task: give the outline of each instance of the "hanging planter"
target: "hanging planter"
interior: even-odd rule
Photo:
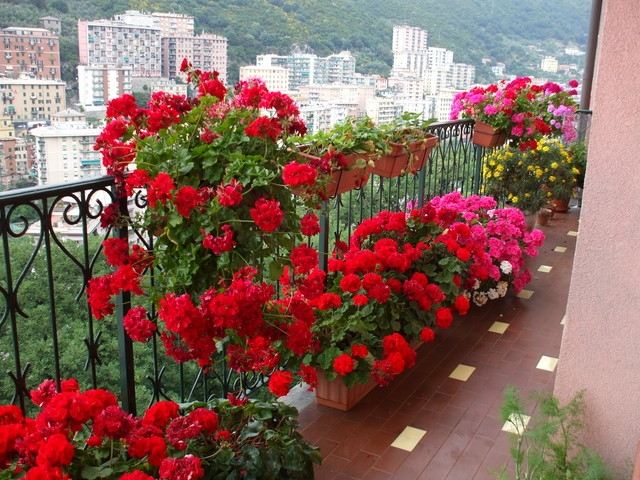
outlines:
[[[333,198],[340,194],[363,187],[367,182],[372,171],[372,167],[368,163],[370,156],[369,154],[354,153],[346,156],[346,165],[343,169],[334,170],[331,174],[330,179],[325,188],[325,196],[329,198]],[[320,158],[303,152],[299,152],[299,156],[309,163],[320,163]],[[359,164],[364,164],[364,167],[358,167]]]
[[[486,148],[493,148],[501,146],[506,142],[507,136],[505,132],[497,129],[486,123],[481,121],[475,121],[472,139],[473,144]]]
[[[415,173],[422,169],[432,150],[438,144],[438,136],[431,134],[427,134],[424,139],[404,145],[400,143],[390,142],[391,150],[388,154],[378,157],[373,168],[373,173],[386,178],[392,178],[397,177],[405,173]]]

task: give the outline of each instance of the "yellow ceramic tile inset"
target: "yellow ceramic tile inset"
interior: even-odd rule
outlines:
[[[450,378],[461,381],[466,382],[475,371],[475,367],[470,366],[462,364],[459,364],[449,376]]]
[[[518,298],[526,299],[530,299],[533,296],[534,292],[533,290],[529,290],[523,289],[517,295]]]
[[[543,355],[540,359],[536,367],[538,369],[547,371],[552,372],[554,371],[558,362],[558,358],[546,356]]]
[[[552,266],[542,265],[538,268],[538,272],[547,273],[551,272],[552,268],[553,268]]]
[[[530,416],[522,414],[518,414],[514,413],[509,418],[502,427],[502,431],[503,431],[517,435],[522,435],[528,424],[530,420]]]
[[[410,452],[413,451],[422,438],[428,433],[424,430],[416,428],[409,426],[407,426],[397,438],[393,442],[391,446],[396,448]]]
[[[488,330],[488,331],[493,333],[504,334],[507,329],[508,329],[509,325],[509,323],[497,321],[495,321]]]
[[[560,246],[556,246],[554,249],[554,251],[558,253],[562,253],[566,252],[567,248],[565,247]]]
[[[578,236],[578,232],[576,231],[568,231],[567,234],[569,236],[577,237]]]

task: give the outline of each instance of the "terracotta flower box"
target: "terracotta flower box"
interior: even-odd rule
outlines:
[[[318,404],[343,411],[349,411],[354,407],[368,394],[377,386],[376,382],[371,378],[367,384],[357,383],[351,387],[347,387],[341,377],[337,377],[334,381],[328,381],[322,371],[318,371],[316,391],[316,400]],[[419,339],[410,344],[416,351],[424,344]]]
[[[406,148],[404,144],[390,142],[391,150],[388,154],[378,157],[373,168],[373,173],[386,178],[394,178],[408,172],[414,173],[422,169],[432,150],[438,143],[438,137],[428,133],[424,139],[419,141],[413,142]]]
[[[354,154],[346,155],[347,163],[346,168],[336,170],[331,174],[331,178],[325,188],[325,196],[331,198],[354,189],[360,188],[366,184],[373,169],[368,164],[362,168],[354,168],[354,165],[361,159],[369,160],[369,155],[356,153]],[[320,158],[300,151],[299,155],[307,160],[316,163],[320,162]]]
[[[474,127],[472,139],[472,142],[477,145],[486,148],[493,148],[501,146],[506,142],[507,136],[505,132],[496,129],[487,123],[480,121],[476,121]]]
[[[370,392],[376,387],[376,383],[372,379],[366,384],[357,383],[349,389],[340,377],[332,381],[327,380],[322,372],[318,372],[318,380],[316,388],[316,400],[318,404],[343,411],[347,411],[351,409],[356,405]]]

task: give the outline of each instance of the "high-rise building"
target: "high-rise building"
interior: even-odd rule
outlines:
[[[467,89],[475,82],[475,66],[462,63],[454,63],[450,65],[449,74],[449,86],[455,89]]]
[[[184,79],[184,75],[179,71],[183,59],[186,58],[192,63],[193,67],[205,71],[217,71],[222,81],[226,82],[227,66],[227,38],[218,35],[203,33],[197,36],[167,37],[162,37],[162,73],[164,77],[175,79],[179,77]]]
[[[453,62],[454,52],[445,48],[439,47],[428,47],[428,68],[442,67],[451,65]]]
[[[79,60],[81,65],[93,66],[124,67],[132,67],[132,76],[140,76],[157,77],[161,76],[161,28],[152,24],[126,23],[137,21],[138,16],[128,17],[123,16],[123,19],[109,20],[95,20],[91,21],[79,20],[78,25]]]
[[[355,73],[356,59],[349,51],[343,51],[337,54],[333,54],[326,57],[316,57],[314,83],[348,83],[349,79],[354,77]]]
[[[60,80],[61,76],[60,64],[59,39],[57,34],[47,29],[26,27],[10,27],[0,30],[0,76],[16,78],[23,74],[27,74],[37,79]]]
[[[150,14],[154,20],[154,24],[160,28],[162,37],[179,37],[194,36],[194,17],[186,15],[174,13],[154,12]]]
[[[355,57],[347,50],[342,52],[323,57],[308,53],[294,53],[287,55],[264,54],[256,56],[256,67],[279,67],[286,68],[289,72],[289,89],[296,90],[303,86],[317,84],[349,83],[355,76]]]
[[[101,164],[101,154],[93,150],[93,146],[97,137],[101,133],[101,128],[93,128],[87,124],[85,114],[72,110],[65,110],[53,116],[51,126],[45,126],[32,129],[30,133],[35,139],[35,152],[36,158],[35,169],[38,185],[67,182],[104,173]]]
[[[283,67],[273,66],[260,66],[251,65],[240,67],[240,81],[252,78],[258,78],[262,80],[270,91],[281,91],[285,92],[289,90],[289,70]]]
[[[394,57],[392,71],[395,76],[408,74],[422,77],[428,65],[428,56],[427,39],[428,35],[426,31],[417,27],[403,25],[401,26],[394,26],[393,30],[392,51]]]
[[[182,78],[182,74],[180,70],[182,58],[193,59],[193,49],[194,45],[192,36],[182,36],[180,37],[163,37],[161,41],[162,49],[162,76],[167,78],[174,79],[179,77]]]
[[[66,84],[60,81],[52,80],[41,80],[22,77],[17,79],[7,78],[0,78],[0,97],[2,101],[0,115],[10,116],[13,122],[24,121],[47,121],[56,113],[66,108],[65,88]]]
[[[208,33],[202,33],[193,38],[193,54],[192,63],[194,68],[198,68],[204,71],[218,71],[221,81],[226,82],[227,76],[227,49],[228,43],[227,38],[219,35]]]
[[[131,83],[132,75],[132,66],[123,67],[93,66],[80,65],[77,67],[78,73],[78,78],[79,100],[81,105],[90,106],[106,105],[111,99],[116,98],[125,93],[132,93],[132,87]]]

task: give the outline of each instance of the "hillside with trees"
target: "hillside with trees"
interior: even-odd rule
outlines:
[[[196,30],[225,35],[229,41],[229,71],[231,80],[237,79],[239,65],[253,63],[258,53],[288,53],[293,46],[308,47],[317,54],[324,55],[346,49],[356,53],[358,70],[367,73],[387,74],[392,64],[391,43],[393,24],[409,24],[429,30],[429,44],[454,49],[456,61],[476,64],[480,82],[490,73],[481,64],[481,57],[489,57],[507,64],[509,71],[528,74],[538,61],[529,46],[551,50],[570,43],[582,46],[586,43],[590,0],[559,0],[551,4],[544,0],[418,0],[410,2],[402,0],[221,0],[51,0],[0,0],[0,27],[15,25],[37,25],[39,16],[50,15],[60,17],[63,23],[61,46],[64,79],[73,82],[78,61],[77,42],[77,19],[106,18],[130,8],[149,11],[167,11],[190,14],[195,17]]]

